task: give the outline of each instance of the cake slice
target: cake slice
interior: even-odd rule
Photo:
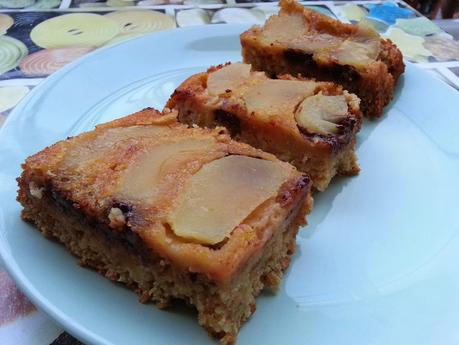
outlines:
[[[176,122],[176,113],[161,114],[150,108],[132,115],[100,126],[94,130],[57,143],[28,158],[23,165],[23,172],[19,179],[18,201],[23,205],[22,218],[36,226],[45,236],[56,238],[80,259],[81,264],[93,268],[111,280],[125,284],[139,294],[141,302],[153,301],[160,307],[166,307],[172,299],[181,299],[197,308],[199,323],[224,344],[234,343],[241,324],[256,310],[255,298],[263,288],[276,288],[295,248],[295,236],[312,204],[309,179],[289,164],[278,160],[274,156],[230,139],[223,128],[213,129],[188,128]]]
[[[235,140],[241,141],[263,150],[274,154],[280,159],[291,163],[311,177],[314,187],[323,192],[335,174],[348,175],[355,175],[359,170],[354,150],[356,134],[361,125],[361,116],[358,97],[329,82],[318,82],[285,76],[275,79],[270,79],[262,72],[253,72],[250,65],[238,63],[210,68],[207,72],[194,75],[182,83],[175,91],[165,107],[177,110],[179,122],[206,127],[226,126]]]
[[[317,78],[317,80],[330,81],[340,84],[347,90],[357,95],[361,100],[361,109],[364,115],[370,118],[381,117],[384,107],[391,101],[397,80],[404,71],[404,65],[401,52],[391,41],[381,38],[376,31],[367,26],[346,24],[305,8],[294,0],[280,0],[280,14],[270,17],[263,27],[253,27],[241,35],[243,61],[252,65],[255,70],[265,71],[271,76],[286,74]]]

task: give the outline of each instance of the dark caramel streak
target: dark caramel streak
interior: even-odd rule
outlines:
[[[311,188],[312,183],[309,177],[304,173],[295,183],[294,185],[289,185],[285,190],[285,191],[278,196],[277,201],[282,205],[280,206],[285,207],[294,202],[297,198],[299,193],[300,193],[306,188]]]
[[[338,130],[337,134],[324,135],[315,133],[310,133],[305,129],[298,126],[299,131],[300,131],[305,139],[314,142],[319,141],[319,140],[327,144],[331,149],[333,153],[337,153],[341,148],[349,143],[354,137],[354,133],[360,128],[357,128],[357,120],[352,117],[347,117],[337,124]]]
[[[241,132],[241,124],[239,118],[233,114],[224,110],[218,109],[214,111],[214,120],[216,124],[224,127],[228,129],[232,138],[235,136],[239,135]]]
[[[290,63],[296,66],[295,68],[297,73],[299,73],[304,77],[314,77],[320,80],[324,80],[342,83],[349,87],[348,83],[355,83],[361,79],[361,75],[353,67],[346,65],[340,65],[336,63],[331,63],[324,66],[318,65],[314,59],[312,54],[296,49],[287,49],[284,54],[285,59]]]
[[[51,192],[53,193],[45,193],[44,197],[50,198],[52,203],[56,204],[62,212],[78,218],[83,223],[88,225],[94,229],[94,231],[101,233],[109,239],[120,243],[128,250],[132,253],[140,256],[142,262],[149,263],[158,261],[160,258],[153,255],[150,249],[145,246],[137,233],[135,233],[129,225],[131,220],[135,217],[133,207],[127,203],[115,201],[112,206],[120,208],[126,217],[127,223],[125,227],[120,231],[115,231],[108,226],[108,224],[103,222],[99,219],[87,215],[72,202],[66,199],[56,191]]]

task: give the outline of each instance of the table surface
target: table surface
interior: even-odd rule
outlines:
[[[256,2],[245,0],[0,0],[0,52],[12,44],[16,49],[16,54],[6,63],[0,61],[0,127],[17,103],[33,88],[60,67],[98,47],[156,31],[192,25],[210,25],[218,23],[244,23],[259,24],[276,11],[276,2]],[[401,1],[369,1],[309,1],[302,3],[313,9],[346,22],[364,21],[379,31],[382,35],[391,39],[399,46],[405,58],[430,72],[459,91],[459,42],[459,21],[438,21],[436,25]],[[62,330],[60,326],[34,307],[16,287],[0,261],[0,345],[82,344]],[[58,31],[62,29],[73,31],[75,35],[62,38]],[[103,26],[105,30],[93,29]]]

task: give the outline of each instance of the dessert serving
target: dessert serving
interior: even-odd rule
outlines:
[[[164,308],[173,299],[183,300],[197,308],[200,325],[224,344],[233,344],[241,325],[255,310],[255,297],[264,288],[276,288],[295,248],[295,236],[312,204],[309,179],[289,164],[278,160],[272,155],[232,140],[223,128],[210,129],[190,128],[176,121],[176,112],[161,114],[151,108],[99,126],[94,130],[59,142],[28,158],[24,164],[20,178],[18,200],[23,205],[22,218],[37,227],[44,235],[57,239],[79,258],[82,265],[92,267],[111,280],[125,284],[139,294],[141,302],[151,301]]]
[[[27,158],[22,167],[17,198],[23,207],[22,218],[33,225],[44,235],[64,244],[79,260],[81,265],[94,269],[112,281],[124,284],[138,294],[141,303],[151,302],[164,309],[175,300],[181,300],[197,309],[198,323],[224,345],[234,344],[241,326],[255,312],[257,296],[265,289],[277,289],[295,251],[297,232],[312,208],[312,190],[324,191],[336,175],[356,175],[360,170],[355,153],[356,137],[362,125],[362,116],[379,117],[392,97],[396,82],[405,68],[397,47],[367,27],[344,24],[309,10],[292,0],[281,0],[281,12],[269,19],[263,27],[254,27],[241,35],[243,63],[228,63],[210,68],[183,81],[170,97],[162,112],[148,108],[131,115],[97,126],[94,130],[60,141]]]
[[[361,110],[365,116],[372,118],[381,116],[384,108],[392,99],[396,82],[404,70],[404,65],[402,55],[398,48],[389,40],[381,38],[376,31],[367,26],[346,24],[305,8],[293,0],[280,0],[280,14],[270,17],[263,27],[254,27],[243,33],[240,37],[244,62],[251,64],[254,69],[264,71],[273,77],[288,73],[295,76],[312,77],[318,80],[332,81],[342,85],[345,89],[356,94],[361,100]]]
[[[361,125],[361,114],[359,108],[359,99],[331,82],[317,82],[300,78],[294,78],[287,75],[281,76],[277,79],[270,79],[262,72],[253,72],[249,64],[236,63],[223,65],[211,68],[205,73],[193,75],[181,84],[175,91],[165,107],[178,110],[178,121],[191,125],[207,127],[225,126],[233,138],[274,154],[280,159],[291,163],[311,177],[314,187],[323,192],[335,174],[354,175],[360,171],[354,151],[356,134]]]

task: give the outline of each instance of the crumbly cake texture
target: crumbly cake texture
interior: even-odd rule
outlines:
[[[223,128],[212,129],[190,128],[176,122],[176,113],[161,114],[152,109],[146,109],[130,116],[99,126],[94,130],[57,143],[28,158],[23,165],[23,172],[19,179],[18,201],[23,205],[22,218],[36,226],[44,235],[58,240],[80,259],[81,265],[91,267],[109,279],[126,285],[137,293],[143,303],[150,301],[163,308],[174,299],[183,300],[197,309],[199,323],[223,344],[234,344],[240,326],[256,310],[255,298],[263,289],[277,287],[295,249],[295,236],[312,206],[309,178],[288,164],[280,161],[272,155],[231,140]],[[236,220],[236,226],[223,235],[211,229]],[[195,234],[181,224],[197,225]],[[210,197],[211,209],[205,209],[206,199]],[[195,209],[187,209],[188,201],[197,205]],[[207,187],[201,188],[200,179],[206,179]],[[243,186],[256,183],[252,190]],[[238,209],[238,203],[245,204],[244,209]],[[218,223],[211,223],[217,215]],[[230,195],[224,194],[229,190],[234,192]]]
[[[359,107],[359,100],[355,95],[343,90],[342,87],[330,82],[320,82],[284,75],[277,79],[270,79],[262,72],[253,72],[248,64],[228,64],[211,67],[207,72],[194,75],[183,82],[175,91],[166,105],[166,109],[177,109],[179,121],[189,125],[211,128],[218,126],[225,126],[235,140],[244,142],[275,155],[280,159],[291,163],[298,169],[308,174],[317,190],[324,191],[335,174],[350,176],[359,172],[355,149],[356,134],[361,127],[362,117]]]
[[[396,83],[405,68],[401,52],[390,40],[381,38],[373,29],[360,25],[346,24],[305,8],[294,0],[280,0],[280,14],[270,17],[263,27],[253,27],[241,35],[243,61],[252,65],[254,69],[267,72],[271,76],[286,74],[297,75],[335,82],[342,85],[347,90],[358,95],[361,100],[361,110],[366,117],[375,118],[382,116],[384,107],[391,101]]]

